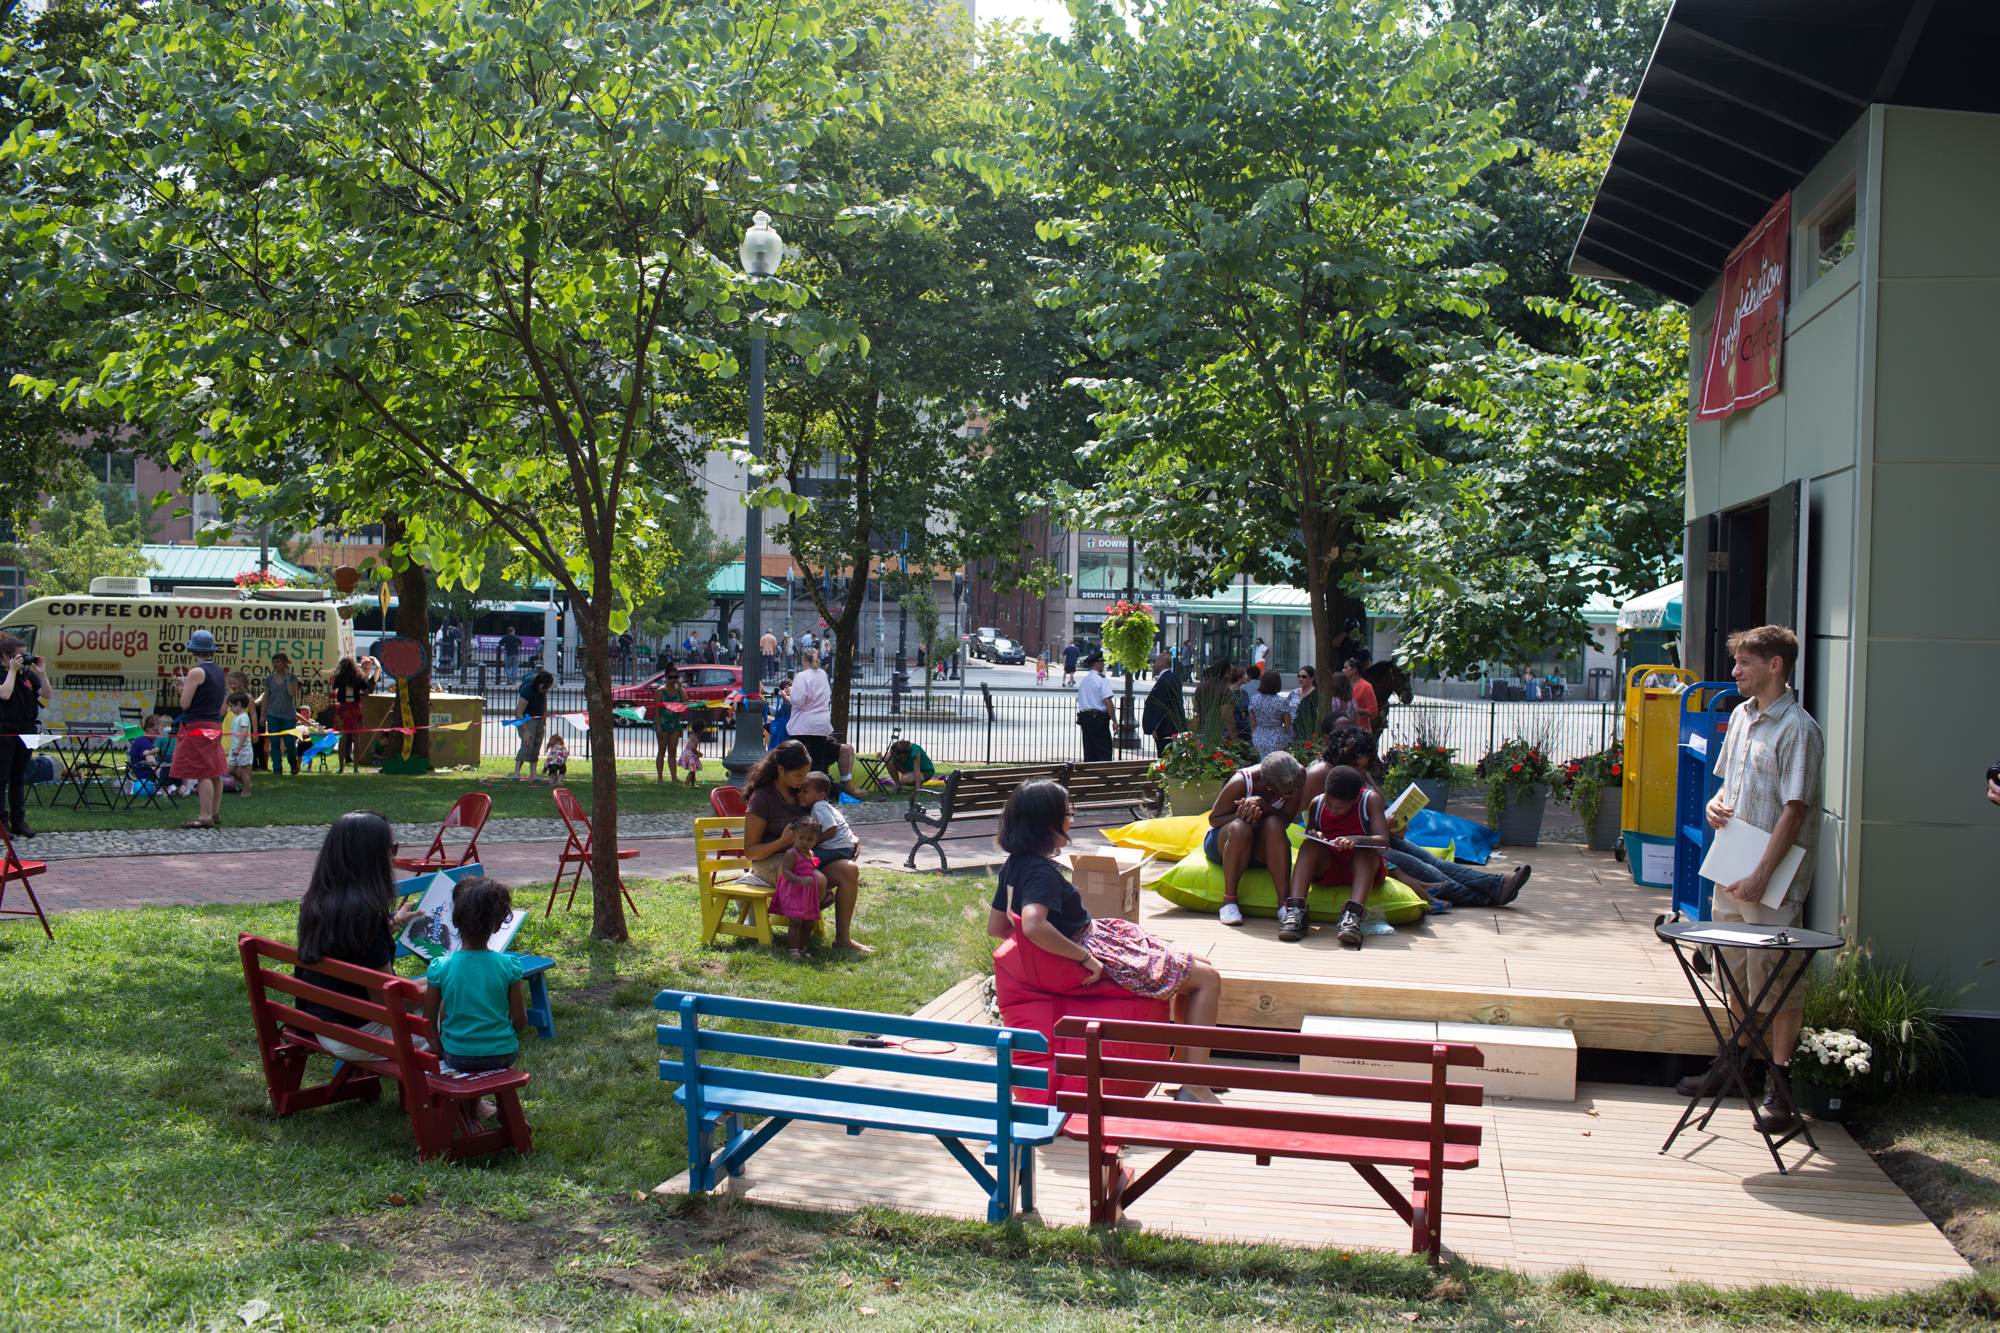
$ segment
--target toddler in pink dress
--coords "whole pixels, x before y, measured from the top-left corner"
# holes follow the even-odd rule
[[[812,851],[824,830],[816,819],[806,816],[794,820],[789,827],[791,847],[782,854],[771,901],[771,912],[788,918],[790,925],[788,943],[791,955],[796,960],[803,960],[806,935],[811,923],[819,921],[826,880]]]

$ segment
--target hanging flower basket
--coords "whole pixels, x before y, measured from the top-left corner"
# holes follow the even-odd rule
[[[1101,629],[1101,640],[1107,656],[1131,674],[1142,670],[1150,660],[1158,631],[1158,626],[1150,607],[1119,599],[1108,607]]]

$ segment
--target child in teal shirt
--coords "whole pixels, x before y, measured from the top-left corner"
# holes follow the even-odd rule
[[[460,938],[460,947],[429,963],[424,1011],[439,1039],[440,1061],[445,1071],[468,1074],[512,1068],[519,1054],[519,1032],[527,1027],[524,983],[518,961],[508,954],[489,951],[488,941],[504,924],[512,910],[510,890],[486,876],[472,876],[455,884],[451,921]],[[481,1099],[477,1111],[482,1120],[496,1113],[491,1099]]]

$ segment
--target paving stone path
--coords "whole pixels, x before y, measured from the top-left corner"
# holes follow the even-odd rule
[[[319,849],[329,825],[241,827],[226,825],[214,830],[150,829],[44,833],[18,846],[23,857],[47,861],[124,856],[180,856],[200,854]],[[568,834],[559,818],[490,818],[481,835],[481,844],[563,842]],[[620,839],[691,838],[698,811],[620,813]],[[896,803],[870,803],[842,808],[851,824],[899,822],[907,805]],[[398,826],[404,844],[426,845],[438,826],[427,824]]]

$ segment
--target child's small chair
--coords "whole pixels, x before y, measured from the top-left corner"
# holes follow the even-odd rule
[[[4,845],[5,857],[0,863],[0,915],[34,916],[40,921],[48,938],[53,940],[53,933],[30,882],[31,878],[43,874],[47,867],[42,861],[23,861],[18,857],[4,823],[0,820],[0,845]],[[32,909],[4,908],[4,892],[10,882],[17,882],[26,893]]]
[[[422,856],[394,858],[395,867],[415,873],[429,873],[466,865],[479,861],[477,839],[489,815],[492,802],[491,796],[484,793],[467,793],[458,798],[449,811],[430,847]],[[463,855],[454,861],[446,850],[444,842],[445,831],[456,828],[471,829],[471,839],[465,846]]]
[[[591,864],[594,833],[590,820],[582,811],[573,793],[565,787],[557,787],[553,789],[554,803],[568,830],[568,842],[559,855],[558,873],[553,884],[545,916],[552,915],[554,903],[561,890],[561,880],[566,868],[573,865],[575,869],[565,910],[572,910],[582,871]],[[617,854],[620,861],[635,858],[641,853],[637,848],[621,848]],[[636,914],[636,904],[620,876],[619,889]]]

